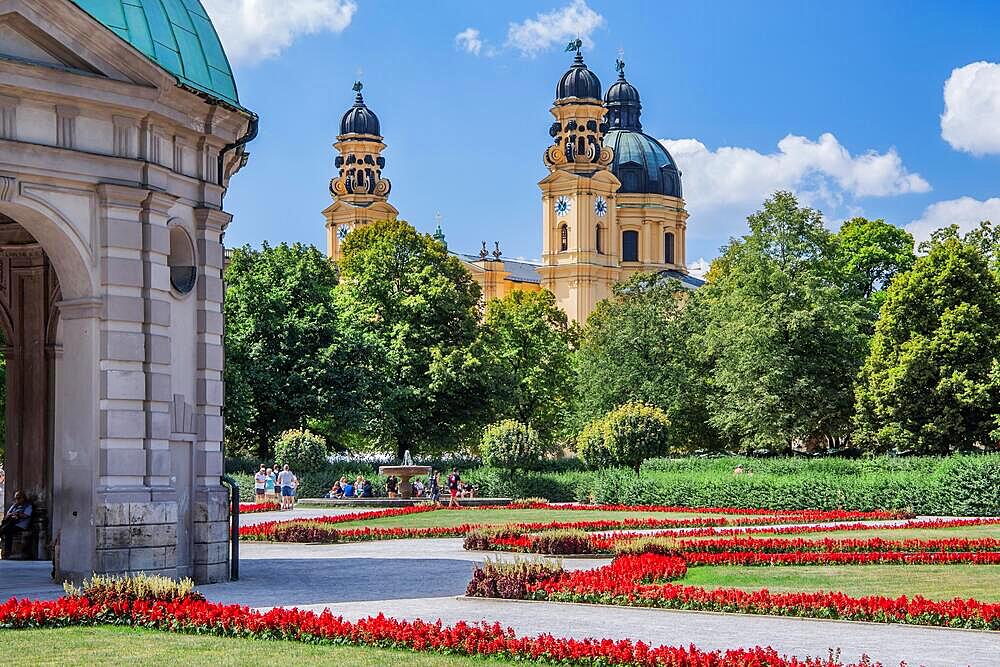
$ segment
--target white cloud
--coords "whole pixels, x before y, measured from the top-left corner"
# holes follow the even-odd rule
[[[703,257],[701,257],[693,263],[689,263],[687,267],[690,274],[699,279],[704,279],[710,268],[710,263]]]
[[[297,37],[326,31],[340,32],[349,26],[357,9],[357,4],[352,0],[227,0],[205,0],[204,4],[219,34],[228,56],[234,64],[250,64],[276,56],[293,43]]]
[[[593,44],[590,37],[595,30],[605,25],[604,17],[589,7],[584,0],[573,0],[570,4],[547,13],[538,13],[534,19],[527,19],[522,22],[509,24],[506,44],[519,50],[524,55],[533,56],[553,46],[561,46],[578,37],[589,47]]]
[[[920,218],[906,225],[906,230],[912,234],[917,243],[929,239],[932,232],[936,230],[956,223],[962,232],[967,232],[978,226],[981,221],[988,220],[995,222],[1000,222],[1000,198],[991,198],[984,201],[967,196],[956,199],[937,202],[927,207]]]
[[[483,42],[479,30],[470,26],[455,36],[455,42],[457,46],[466,52],[477,56],[481,53],[483,46]]]
[[[955,149],[978,155],[1000,153],[1000,64],[987,62],[977,62],[953,70],[944,87],[945,110],[941,117],[942,138]]]
[[[693,236],[724,239],[733,234],[740,234],[745,227],[745,216],[759,208],[764,199],[777,190],[791,190],[799,196],[801,203],[823,209],[829,221],[858,210],[856,198],[928,192],[931,186],[919,174],[908,172],[894,148],[880,154],[874,150],[853,156],[831,133],[824,133],[815,142],[803,136],[788,135],[778,143],[776,152],[764,153],[741,147],[721,147],[713,151],[696,139],[662,140],[681,168],[684,193],[691,216],[691,232]]]

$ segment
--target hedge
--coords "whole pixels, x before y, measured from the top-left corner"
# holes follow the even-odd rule
[[[541,497],[554,502],[578,501],[584,502],[776,509],[860,510],[907,509],[922,515],[971,516],[1000,516],[1000,454],[943,457],[881,458],[858,460],[826,458],[809,459],[799,458],[753,459],[743,457],[664,459],[647,460],[640,476],[627,468],[592,471],[570,469],[563,472],[523,472],[511,477],[507,471],[484,467],[460,469],[463,478],[478,487],[479,496],[524,498]],[[370,479],[379,495],[384,495],[384,480],[367,469],[348,470],[344,465],[331,465],[325,470],[301,477],[300,497],[321,497],[333,482],[344,474],[352,479],[360,473]],[[241,486],[241,499],[248,502],[253,500],[253,478],[249,475],[234,474]],[[733,476],[733,469],[740,464],[755,474]]]

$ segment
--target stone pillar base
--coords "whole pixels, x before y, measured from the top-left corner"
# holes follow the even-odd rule
[[[228,492],[220,487],[218,491],[206,493],[192,504],[194,522],[193,578],[196,584],[216,583],[229,581],[230,576],[229,553],[229,541],[230,533]]]
[[[129,574],[141,572],[175,578],[177,573],[176,555],[178,510],[176,502],[129,502],[125,503],[107,503],[98,506],[96,514],[96,563],[95,572]]]

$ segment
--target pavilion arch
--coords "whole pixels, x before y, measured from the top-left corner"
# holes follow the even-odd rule
[[[0,214],[14,220],[33,236],[42,247],[52,264],[58,277],[63,299],[69,301],[91,298],[98,292],[92,263],[87,261],[91,254],[90,250],[80,242],[78,237],[64,229],[65,225],[50,213],[41,211],[41,206],[33,202],[29,205],[9,202],[0,202]]]

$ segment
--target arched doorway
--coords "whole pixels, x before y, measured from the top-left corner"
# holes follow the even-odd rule
[[[60,351],[57,341],[60,290],[56,273],[42,245],[21,225],[10,217],[0,214],[0,328],[4,336],[5,384],[6,396],[4,433],[6,482],[4,492],[4,505],[9,506],[17,489],[24,491],[32,501],[35,511],[31,527],[16,540],[8,557],[30,560],[51,558],[52,528],[50,519],[53,500],[53,432],[55,420],[55,404],[56,361]]]

